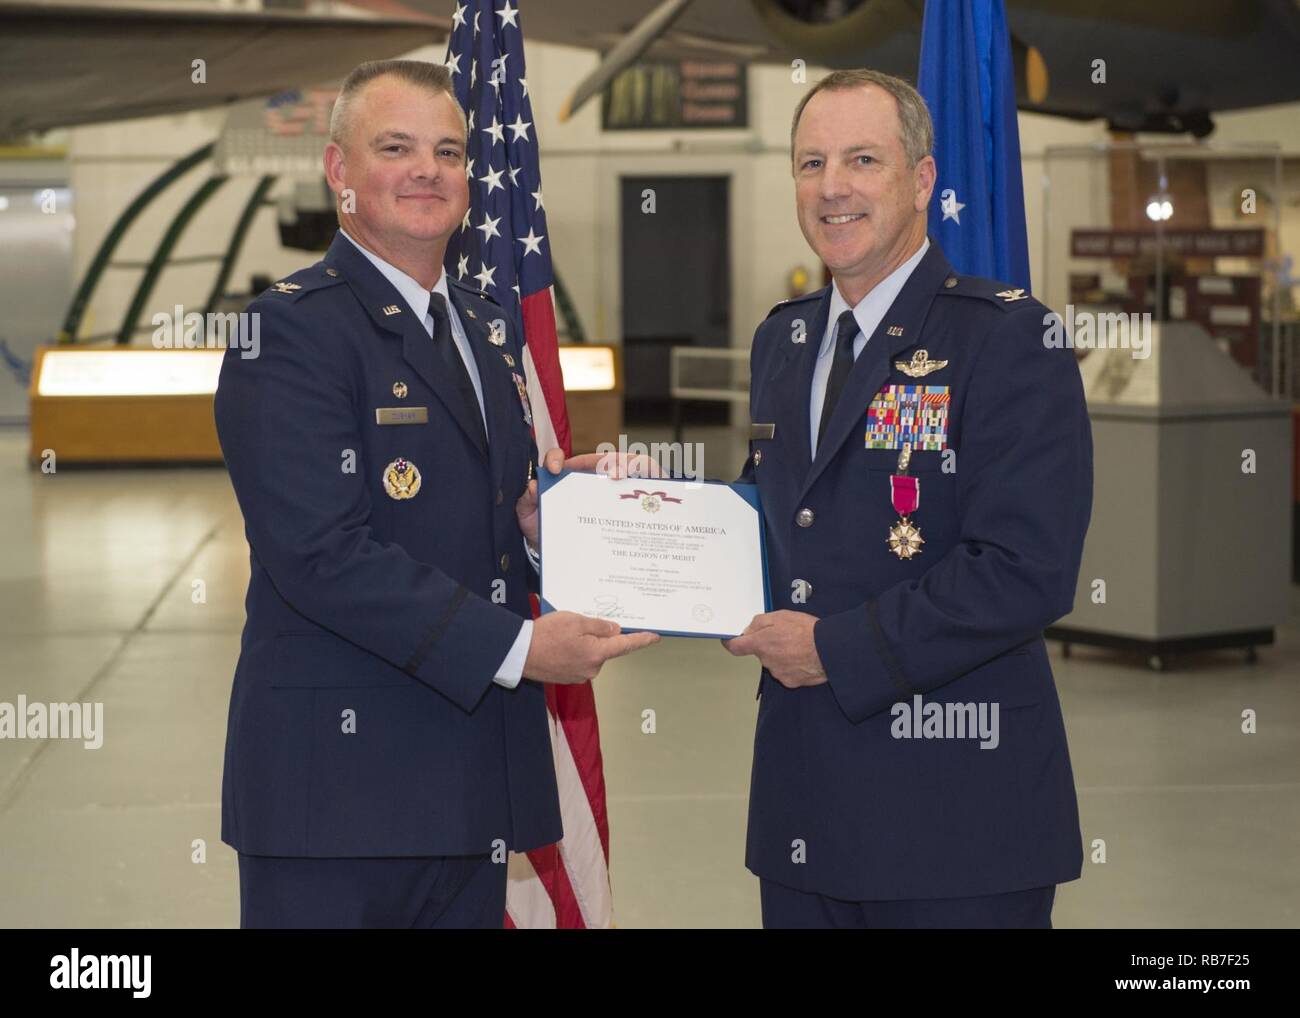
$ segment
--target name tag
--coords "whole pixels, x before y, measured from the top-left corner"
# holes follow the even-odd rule
[[[428,407],[398,407],[396,408],[376,408],[375,413],[377,425],[428,424]]]
[[[751,423],[750,430],[750,439],[755,440],[770,439],[774,438],[775,427],[775,423]]]

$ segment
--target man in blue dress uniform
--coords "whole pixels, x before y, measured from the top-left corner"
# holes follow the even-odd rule
[[[1049,927],[1055,884],[1079,877],[1082,855],[1075,791],[1060,707],[1041,632],[1071,608],[1092,495],[1090,428],[1073,352],[1044,346],[1045,308],[1020,288],[955,273],[926,233],[926,212],[935,181],[930,118],[922,99],[905,81],[869,71],[836,72],[810,90],[796,111],[792,131],[793,171],[800,228],[834,277],[831,287],[778,305],[756,331],[751,358],[751,443],[742,479],[757,483],[765,513],[772,594],[787,607],[759,616],[727,649],[760,658],[761,668],[746,864],[760,878],[764,925],[771,927]]]
[[[443,66],[409,60],[363,64],[347,78],[334,108],[324,166],[343,224],[323,260],[278,282],[249,306],[261,323],[260,357],[245,360],[233,345],[224,363],[216,399],[217,428],[252,550],[246,622],[230,706],[223,786],[222,839],[239,852],[242,926],[497,927],[503,924],[508,853],[555,843],[562,832],[542,682],[589,680],[607,659],[655,641],[651,634],[624,635],[615,623],[559,612],[528,621],[537,531],[535,460],[519,339],[493,299],[448,277],[442,267],[446,246],[468,209],[465,120]],[[563,454],[552,449],[546,464],[554,472],[565,465]],[[569,467],[590,468],[595,455],[569,460]]]

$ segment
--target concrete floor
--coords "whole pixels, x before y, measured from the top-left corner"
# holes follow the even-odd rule
[[[0,740],[0,927],[201,927],[238,925],[236,856],[219,838],[221,765],[227,704],[243,617],[247,556],[238,509],[222,469],[29,471],[25,433],[0,433],[0,701],[102,701],[107,737],[97,751],[66,741]],[[1293,598],[1291,619],[1253,667],[1231,652],[1202,657],[1161,675],[1147,672],[1140,661],[1080,648],[1070,660],[1053,657],[1079,790],[1085,845],[1103,838],[1108,859],[1058,891],[1054,922],[1059,927],[1295,927],[1300,921],[1300,601]],[[619,927],[750,927],[759,925],[758,883],[742,866],[756,674],[752,662],[733,660],[714,644],[670,639],[636,657],[612,662],[597,681],[609,798],[615,917]],[[709,474],[730,475],[735,450],[724,445]],[[1240,713],[1248,706],[1258,714],[1258,735],[1240,734]],[[641,711],[657,711],[657,734],[641,734]],[[206,586],[206,602],[193,602],[195,580]],[[206,847],[206,861],[195,862],[196,843]]]

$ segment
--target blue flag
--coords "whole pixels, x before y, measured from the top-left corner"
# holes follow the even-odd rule
[[[955,268],[965,274],[987,277],[1031,290],[1013,66],[1003,0],[925,0],[918,86],[934,121],[937,178],[929,214],[929,230]]]

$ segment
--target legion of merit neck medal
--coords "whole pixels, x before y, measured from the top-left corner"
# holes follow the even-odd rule
[[[901,560],[908,560],[921,552],[924,541],[919,528],[911,522],[910,515],[916,511],[919,505],[919,478],[908,474],[912,449],[911,443],[904,443],[897,464],[897,472],[890,476],[891,497],[893,508],[899,515],[898,521],[890,527],[887,542],[890,550]]]

